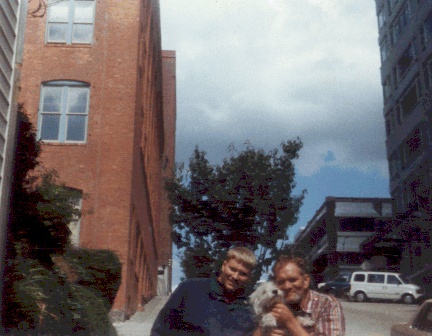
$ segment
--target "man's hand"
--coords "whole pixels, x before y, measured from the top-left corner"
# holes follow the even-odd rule
[[[274,329],[271,334],[271,336],[281,336],[286,335],[286,330],[290,331],[290,335],[297,336],[309,335],[305,329],[301,325],[294,315],[289,307],[284,304],[278,303],[272,308],[271,312],[276,319],[281,328],[286,328],[284,329]]]
[[[276,319],[279,325],[286,327],[288,323],[289,324],[293,322],[291,321],[296,321],[295,317],[292,312],[290,308],[284,304],[278,303],[272,308],[271,312]]]

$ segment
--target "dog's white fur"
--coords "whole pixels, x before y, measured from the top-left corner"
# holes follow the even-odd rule
[[[250,302],[253,308],[256,317],[259,321],[260,326],[266,330],[273,328],[277,326],[277,322],[275,318],[271,313],[272,306],[276,303],[281,303],[286,304],[284,297],[284,293],[279,289],[277,287],[272,281],[261,283],[250,296]],[[302,326],[307,327],[313,326],[314,322],[310,316],[295,316]]]
[[[250,296],[250,302],[253,308],[255,315],[259,319],[260,327],[277,327],[277,322],[275,318],[270,311],[273,305],[278,302],[283,303],[285,302],[283,292],[271,281],[260,284]]]

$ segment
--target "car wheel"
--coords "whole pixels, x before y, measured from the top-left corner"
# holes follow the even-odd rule
[[[365,302],[367,298],[366,294],[363,292],[357,292],[355,295],[355,300],[358,302]]]
[[[414,298],[411,294],[407,294],[402,297],[402,302],[405,304],[413,304],[414,302]]]

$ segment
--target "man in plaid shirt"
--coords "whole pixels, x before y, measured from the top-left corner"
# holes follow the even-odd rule
[[[332,296],[320,293],[309,289],[310,277],[306,270],[306,263],[302,258],[287,256],[282,256],[275,264],[273,268],[273,280],[276,284],[285,294],[285,300],[288,305],[282,304],[277,304],[273,307],[272,312],[281,327],[273,330],[271,336],[281,336],[286,335],[286,331],[293,336],[301,335],[330,336],[343,336],[345,333],[345,320],[340,302]],[[259,331],[254,335],[260,335]]]

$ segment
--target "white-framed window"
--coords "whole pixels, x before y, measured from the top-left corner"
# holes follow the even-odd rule
[[[41,90],[40,104],[39,108],[38,137],[39,140],[64,143],[77,142],[86,142],[89,106],[89,95],[90,87],[88,83],[73,81],[51,81],[43,84]]]
[[[46,43],[91,44],[93,40],[93,35],[95,12],[95,0],[48,0],[48,7],[47,23],[46,36]]]

